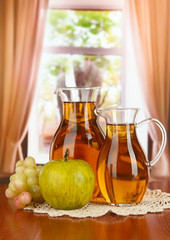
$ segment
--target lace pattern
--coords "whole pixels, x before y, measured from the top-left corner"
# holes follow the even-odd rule
[[[170,193],[162,192],[162,191],[158,189],[156,190],[152,190],[148,189],[141,203],[132,205],[133,206],[123,206],[119,207],[106,204],[98,203],[88,203],[87,205],[80,209],[72,210],[61,210],[55,209],[49,206],[46,202],[41,204],[35,203],[31,203],[24,208],[26,210],[31,210],[35,212],[36,213],[43,214],[47,214],[51,217],[55,217],[67,215],[68,216],[76,218],[81,218],[92,217],[94,218],[102,216],[109,212],[115,213],[115,214],[123,216],[134,215],[143,215],[148,213],[149,212],[155,213],[156,212],[162,212],[166,209],[170,208]]]

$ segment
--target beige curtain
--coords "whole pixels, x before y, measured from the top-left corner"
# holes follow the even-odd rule
[[[42,46],[43,34],[45,23],[46,12],[48,5],[48,0],[1,0],[0,3],[0,173],[12,173],[14,170],[14,166],[17,154],[22,158],[21,144],[26,133],[28,119],[33,98],[36,84],[37,73],[39,62]]]
[[[135,50],[136,57],[142,90],[144,94],[145,103],[145,111],[148,111],[149,115],[161,121],[165,127],[168,134],[168,140],[166,148],[161,159],[156,165],[152,167],[151,172],[152,177],[170,175],[170,154],[169,152],[170,148],[169,143],[170,145],[170,0],[127,0],[127,16],[130,20],[131,27]],[[153,141],[153,157],[159,149],[161,138],[160,140],[159,131],[156,126],[150,125],[150,134]]]

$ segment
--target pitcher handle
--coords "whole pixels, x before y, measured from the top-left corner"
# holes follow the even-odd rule
[[[159,150],[156,156],[153,160],[147,162],[146,165],[149,167],[153,166],[159,159],[161,156],[165,148],[167,140],[167,136],[166,131],[163,125],[159,120],[153,118],[150,118],[146,119],[140,122],[135,124],[137,128],[138,127],[139,127],[146,123],[153,122],[160,128],[162,135],[162,142]]]

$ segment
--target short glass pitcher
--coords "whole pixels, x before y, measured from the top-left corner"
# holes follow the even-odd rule
[[[104,109],[98,109],[97,112],[98,115],[104,117],[106,121],[106,134],[105,141],[100,153],[98,160],[97,170],[98,182],[101,192],[107,203],[120,206],[125,205],[129,205],[139,203],[142,199],[147,189],[148,181],[148,169],[156,163],[160,157],[165,147],[167,138],[165,128],[158,120],[151,118],[146,119],[138,123],[136,121],[136,117],[139,109],[133,108],[125,108],[127,109],[119,108],[108,107]],[[152,161],[148,161],[139,143],[136,132],[136,129],[144,124],[150,122],[154,122],[160,128],[162,135],[162,143],[159,151],[156,157]]]

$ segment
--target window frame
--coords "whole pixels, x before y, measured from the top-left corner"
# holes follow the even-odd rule
[[[93,4],[94,0],[89,2],[90,6],[89,8],[88,3],[89,0],[85,0],[88,2],[84,5],[78,5],[75,0],[71,0],[69,4],[68,4],[67,0],[63,1],[63,3],[60,3],[55,0],[50,0],[48,8],[48,10],[59,10],[90,11],[122,11],[123,13],[122,28],[122,43],[120,48],[104,48],[82,47],[67,47],[43,46],[42,53],[66,54],[77,54],[82,55],[80,54],[93,55],[113,55],[122,57],[121,66],[121,80],[120,78],[122,88],[122,92],[126,91],[125,90],[125,54],[126,50],[125,45],[125,37],[126,33],[125,28],[125,0],[119,0],[119,3],[115,0],[104,0],[107,2],[103,5],[99,2],[98,5]],[[121,97],[121,105],[125,105],[125,99],[124,94],[122,94]]]

